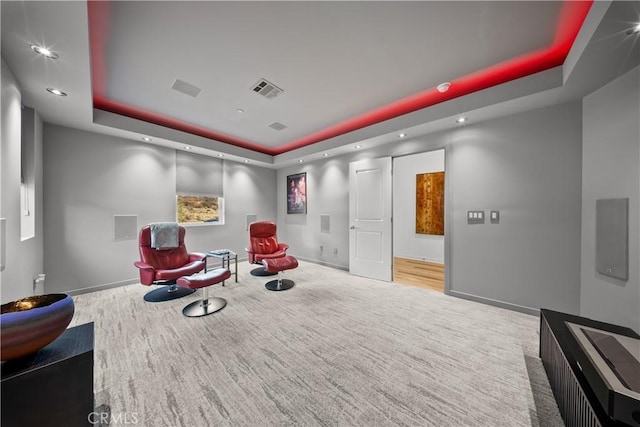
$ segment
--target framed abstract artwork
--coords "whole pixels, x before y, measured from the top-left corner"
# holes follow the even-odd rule
[[[444,235],[444,172],[416,174],[416,233],[421,234]]]
[[[306,172],[296,174],[287,176],[286,184],[287,188],[286,192],[287,196],[287,214],[307,214],[307,203],[306,180]]]

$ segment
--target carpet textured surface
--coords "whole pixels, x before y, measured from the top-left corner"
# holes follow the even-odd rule
[[[210,287],[210,295],[226,298],[229,304],[221,311],[202,318],[187,318],[180,313],[184,306],[200,297],[200,292],[174,301],[147,304],[142,297],[150,288],[139,284],[75,296],[76,313],[71,326],[95,321],[95,390],[97,410],[110,413],[109,426],[134,421],[140,426],[531,426],[551,427],[563,425],[538,356],[539,318],[452,297],[424,289],[357,277],[340,270],[305,262],[285,275],[296,282],[294,289],[274,293],[263,288],[268,278],[251,277],[249,263],[239,264],[239,281]]]

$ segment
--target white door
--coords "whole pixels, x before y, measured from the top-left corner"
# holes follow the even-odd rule
[[[392,281],[392,225],[391,221],[392,209],[392,162],[390,157],[359,161],[350,163],[349,172],[349,200],[350,240],[349,268],[350,274],[387,281]]]

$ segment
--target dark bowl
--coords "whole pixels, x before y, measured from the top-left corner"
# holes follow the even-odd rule
[[[0,319],[0,357],[2,361],[10,360],[33,354],[53,341],[64,332],[73,317],[75,308],[71,296],[64,294],[47,294],[28,297],[2,305]]]

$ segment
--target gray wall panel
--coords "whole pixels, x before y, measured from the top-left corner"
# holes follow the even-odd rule
[[[45,270],[47,274],[46,292],[64,292],[88,290],[108,286],[138,282],[138,271],[132,264],[139,258],[137,240],[115,240],[113,232],[113,216],[124,213],[138,216],[138,226],[157,221],[175,221],[176,151],[171,149],[53,125],[45,125],[45,160],[44,173],[47,186],[45,197]],[[243,258],[246,239],[244,216],[247,210],[258,213],[259,217],[275,219],[275,172],[271,170],[224,162],[223,173],[226,212],[224,225],[194,225],[187,228],[186,243],[189,251],[203,251],[219,248],[228,248],[239,252]]]
[[[580,300],[580,225],[581,107],[579,101],[480,123],[390,144],[351,154],[281,169],[277,176],[279,234],[282,240],[291,245],[290,252],[299,256],[348,269],[348,166],[351,161],[388,156],[401,156],[445,147],[447,151],[448,199],[447,216],[450,246],[449,266],[451,291],[460,295],[529,312],[545,307],[577,314]],[[308,215],[286,215],[286,175],[307,171]],[[466,210],[500,210],[501,224],[466,225]],[[320,214],[331,214],[331,233],[320,233]],[[394,218],[403,217],[394,211]]]
[[[636,68],[585,97],[583,104],[583,147],[582,218],[581,311],[580,315],[611,323],[629,327],[640,333],[640,128],[640,68]],[[628,280],[622,280],[598,274],[596,270],[596,199],[628,198],[628,255],[629,263]]]

